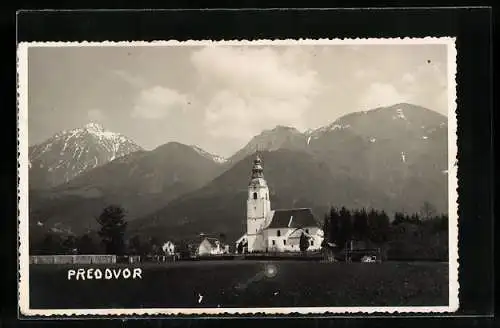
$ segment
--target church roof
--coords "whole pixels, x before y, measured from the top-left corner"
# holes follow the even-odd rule
[[[268,226],[268,228],[293,228],[312,227],[316,227],[317,224],[310,208],[299,208],[297,209],[291,209],[275,210],[271,222]]]

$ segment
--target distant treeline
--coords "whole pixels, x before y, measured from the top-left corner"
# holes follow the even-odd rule
[[[446,261],[448,257],[448,215],[436,215],[429,204],[424,204],[422,213],[414,213],[410,215],[398,212],[395,213],[392,222],[384,211],[380,211],[373,209],[349,210],[342,206],[341,210],[332,207],[329,212],[325,215],[323,223],[323,230],[325,234],[324,247],[330,247],[341,253],[353,240],[356,248],[381,248],[384,259],[393,260],[433,260]]]
[[[127,223],[125,219],[125,212],[123,208],[119,206],[112,205],[105,208],[97,219],[101,229],[96,232],[90,232],[80,236],[68,235],[64,235],[60,233],[50,232],[46,233],[43,238],[30,244],[30,255],[49,255],[58,254],[62,255],[83,254],[111,254],[120,256],[124,255],[159,256],[166,255],[162,247],[166,241],[161,241],[156,238],[146,238],[136,235],[130,238],[126,238]],[[180,243],[176,246],[178,254],[185,255],[189,253],[188,246],[186,243]]]
[[[144,238],[139,236],[135,236],[124,241],[123,249],[116,252],[108,252],[100,237],[95,233],[87,233],[80,236],[68,235],[64,235],[60,233],[48,232],[42,238],[31,245],[30,255],[47,255],[58,254],[62,255],[81,254],[105,254],[136,255],[163,255],[162,242],[155,238]]]

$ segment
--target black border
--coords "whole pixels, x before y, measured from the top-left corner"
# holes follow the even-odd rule
[[[459,189],[459,251],[460,309],[456,315],[487,315],[493,313],[493,188],[492,107],[493,103],[492,72],[492,10],[487,8],[428,9],[416,8],[412,9],[340,10],[232,10],[115,11],[81,11],[77,12],[61,11],[26,11],[18,13],[18,41],[114,41],[175,39],[179,40],[200,39],[236,39],[394,37],[457,36],[457,92]],[[17,268],[17,259],[14,251],[8,258]],[[12,132],[4,141],[11,145],[15,143]],[[15,204],[15,197],[7,191],[5,198]],[[7,108],[14,108],[15,100],[13,94],[8,99],[13,101]],[[12,217],[14,210],[3,214],[4,219]],[[16,231],[15,221],[10,219],[11,230]],[[12,294],[17,301],[17,285]],[[345,318],[335,321],[350,324]],[[11,84],[4,78],[2,85]],[[6,237],[16,240],[13,234]],[[16,280],[10,280],[11,288]],[[14,132],[15,128],[3,131]],[[2,306],[2,318],[5,312]]]

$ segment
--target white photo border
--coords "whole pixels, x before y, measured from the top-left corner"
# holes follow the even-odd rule
[[[281,315],[294,314],[311,315],[334,314],[413,314],[420,313],[435,314],[452,313],[459,309],[458,217],[457,136],[456,95],[456,56],[455,37],[426,37],[420,38],[314,39],[259,40],[197,41],[193,40],[185,41],[168,40],[170,41],[88,42],[22,42],[17,45],[17,90],[18,120],[17,124],[18,156],[18,270],[18,311],[21,316],[118,316],[163,315],[170,316],[197,315],[201,316],[234,315]],[[176,308],[64,309],[30,309],[29,292],[29,241],[28,134],[28,49],[34,47],[129,47],[146,46],[150,47],[183,46],[238,46],[317,45],[397,45],[441,44],[447,46],[448,102],[448,187],[449,275],[449,301],[447,306],[407,306],[403,307],[393,306],[369,307],[325,307],[221,308]]]

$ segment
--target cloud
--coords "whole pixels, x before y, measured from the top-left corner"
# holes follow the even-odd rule
[[[87,116],[90,121],[96,122],[100,122],[104,120],[105,118],[105,117],[101,110],[97,109],[91,109],[87,111]]]
[[[402,82],[406,84],[411,84],[415,82],[415,76],[413,74],[409,73],[405,73],[402,78]]]
[[[131,116],[135,118],[150,119],[158,119],[166,117],[172,110],[183,110],[188,101],[186,96],[173,89],[168,88],[161,86],[153,86],[155,87],[148,88],[141,91],[136,100],[132,111]]]
[[[354,77],[358,79],[369,79],[373,78],[379,73],[377,70],[368,68],[366,69],[357,69],[354,74]]]
[[[442,113],[446,115],[447,113],[448,102],[447,77],[445,70],[438,64],[424,64],[419,66],[412,72],[405,73],[402,78],[402,89],[408,96],[410,102],[417,104]]]
[[[219,92],[212,98],[205,111],[205,125],[208,129],[211,135],[217,137],[229,137],[241,140],[245,140],[259,133],[264,129],[273,127],[280,124],[293,126],[299,128],[303,128],[303,118],[311,101],[305,97],[289,99],[278,99],[256,96],[247,98],[231,90],[224,90]]]
[[[144,79],[140,77],[136,76],[133,75],[123,70],[114,70],[113,73],[114,74],[129,84],[134,87],[141,88],[145,87],[146,83]]]
[[[422,106],[439,112],[446,115],[448,103],[447,77],[445,72],[439,64],[425,64],[417,67],[412,71],[403,73],[400,78],[390,82],[377,82],[370,84],[360,98],[359,105],[363,110],[367,110],[383,106],[389,106],[397,103],[406,102]]]
[[[398,91],[394,85],[386,83],[372,83],[365,92],[362,96],[359,102],[359,105],[363,111],[364,110],[374,109],[374,108],[392,105],[397,103],[408,102],[409,96]]]
[[[209,132],[214,136],[224,136],[242,139],[246,139],[260,132],[264,129],[273,127],[278,124],[291,125],[300,128],[303,124],[313,98],[318,94],[320,88],[316,71],[310,69],[308,54],[298,47],[281,48],[241,47],[210,46],[195,52],[191,55],[191,60],[198,72],[202,83],[208,84],[216,90],[208,99],[205,109],[205,124]]]
[[[406,84],[406,89],[414,96],[415,102],[417,102],[421,105],[440,112],[443,114],[447,115],[448,103],[448,82],[446,70],[442,68],[442,66],[438,64],[424,64],[419,66],[413,74],[415,78],[414,80]]]

